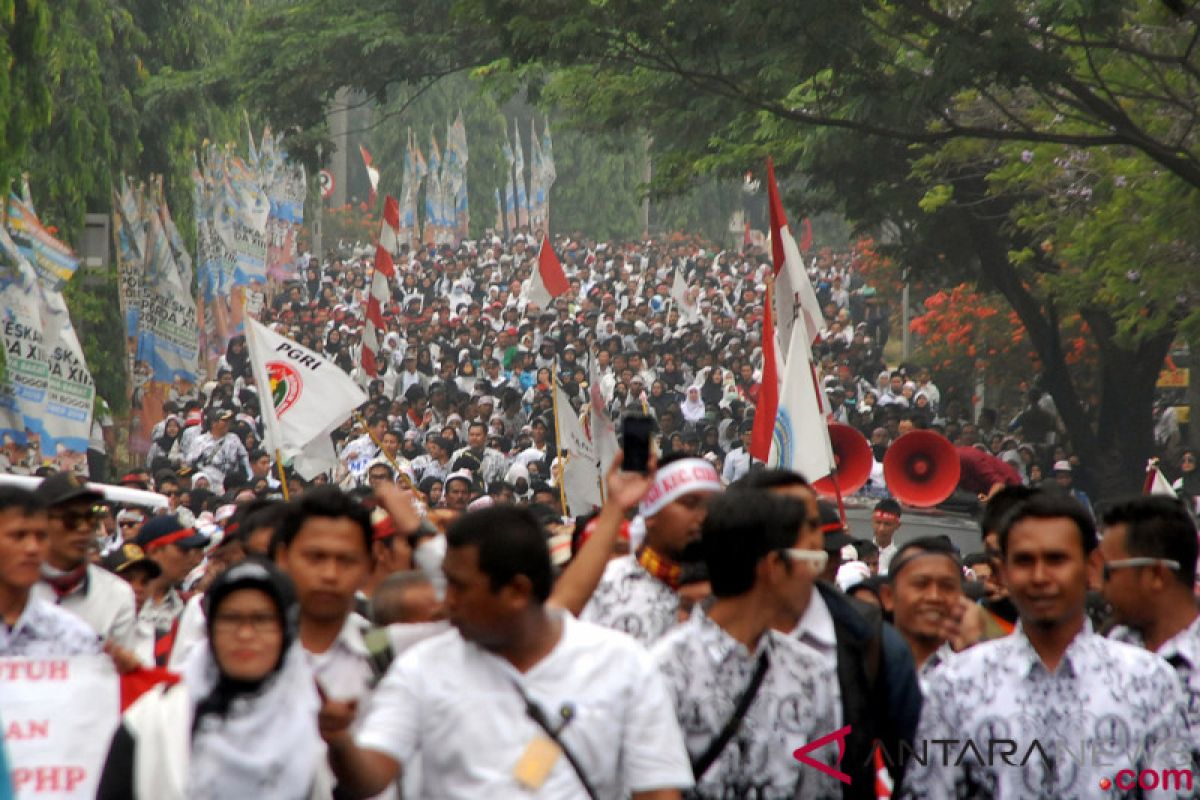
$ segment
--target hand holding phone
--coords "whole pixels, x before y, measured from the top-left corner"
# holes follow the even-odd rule
[[[632,414],[624,417],[622,425],[622,440],[623,457],[621,467],[622,471],[644,473],[648,471],[651,452],[651,439],[655,423],[654,419],[648,415]]]

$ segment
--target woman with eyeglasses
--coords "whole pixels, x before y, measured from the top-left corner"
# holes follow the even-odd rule
[[[283,800],[329,797],[332,791],[323,764],[325,752],[315,722],[320,703],[314,679],[297,639],[294,591],[289,579],[267,562],[249,559],[228,569],[216,579],[204,598],[209,646],[196,648],[184,664],[181,681],[171,686],[161,684],[138,699],[125,714],[110,747],[97,794],[98,800],[133,798],[164,800],[235,798],[276,798]]]

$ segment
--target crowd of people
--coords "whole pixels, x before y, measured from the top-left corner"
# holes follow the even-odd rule
[[[609,245],[575,239],[556,242],[571,288],[545,310],[526,305],[520,293],[538,246],[522,236],[400,255],[377,377],[359,375],[370,261],[359,257],[314,263],[263,309],[262,320],[362,379],[370,400],[333,434],[339,468],[308,482],[263,449],[260,406],[244,338],[231,341],[214,382],[173,399],[143,461],[117,482],[166,496],[163,511],[114,503],[68,474],[46,475],[36,491],[0,486],[0,656],[108,655],[122,674],[122,714],[100,776],[99,798],[333,797],[876,798],[881,784],[908,798],[1110,797],[1103,783],[1148,796],[1190,796],[1200,761],[1200,630],[1194,595],[1198,534],[1183,502],[1140,497],[1093,508],[1051,402],[1033,386],[1021,408],[977,414],[918,367],[885,367],[889,306],[844,257],[818,256],[811,274],[827,323],[815,344],[832,419],[859,429],[878,460],[909,429],[934,429],[955,443],[963,470],[960,498],[977,512],[979,543],[965,553],[944,537],[898,537],[907,513],[876,468],[867,486],[872,534],[856,538],[838,509],[796,472],[753,465],[748,452],[761,371],[759,331],[769,255],[709,251],[693,243]],[[577,412],[598,396],[615,420],[630,412],[655,418],[658,447],[647,472],[608,471],[602,506],[578,518],[564,516],[551,388],[556,378]],[[1145,773],[1168,768],[1190,776],[1187,789],[1143,786]],[[676,270],[690,288],[671,296]],[[931,743],[956,742],[948,759]]]

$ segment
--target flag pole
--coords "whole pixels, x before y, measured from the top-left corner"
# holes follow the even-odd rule
[[[558,479],[560,500],[563,516],[569,516],[568,507],[565,492],[565,470],[566,462],[563,456],[561,445],[561,418],[559,414],[558,403],[557,356],[552,366],[552,397],[553,411],[555,418],[555,436],[556,452],[559,465],[559,472]]]
[[[280,450],[276,447],[275,454],[276,464],[280,479],[283,496],[285,501],[289,501],[290,499],[287,479],[284,469]]]

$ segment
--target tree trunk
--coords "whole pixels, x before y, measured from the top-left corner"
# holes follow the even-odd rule
[[[1115,343],[1116,326],[1108,314],[1085,309],[1083,315],[1100,349],[1099,382],[1100,400],[1097,417],[1096,436],[1102,458],[1089,466],[1101,498],[1139,492],[1143,484],[1147,461],[1154,453],[1153,399],[1158,376],[1175,336],[1174,328],[1145,341],[1131,349]]]

